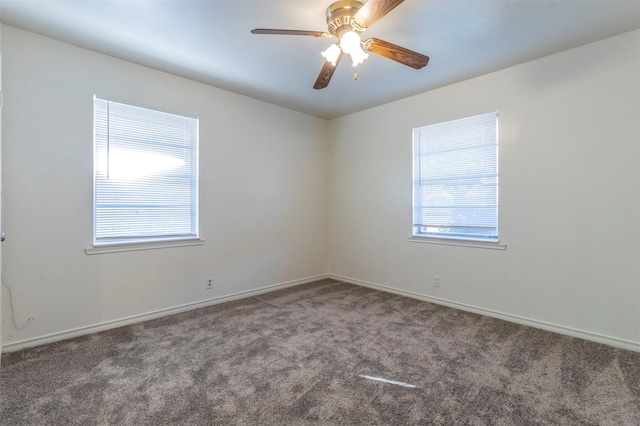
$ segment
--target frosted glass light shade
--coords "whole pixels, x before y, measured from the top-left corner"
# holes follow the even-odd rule
[[[353,50],[350,54],[352,61],[353,67],[355,67],[364,61],[364,59],[368,58],[369,55],[363,51],[359,46],[357,49]]]
[[[354,31],[349,31],[342,35],[340,42],[340,47],[344,53],[350,54],[352,61],[353,66],[355,67],[364,61],[364,59],[368,58],[368,54],[361,48],[361,40],[359,35]]]
[[[337,58],[338,58],[341,52],[340,48],[337,44],[333,44],[323,52],[320,54],[329,62],[334,66],[336,65]]]
[[[358,34],[354,31],[349,31],[342,35],[340,42],[341,47],[343,52],[350,54],[354,51],[361,48],[360,47],[361,40]]]

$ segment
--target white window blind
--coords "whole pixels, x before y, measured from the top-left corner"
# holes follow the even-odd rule
[[[95,98],[94,103],[94,245],[192,238],[198,238],[198,119],[138,107]]]
[[[413,132],[413,235],[498,242],[498,160],[497,111],[461,119],[417,128]]]

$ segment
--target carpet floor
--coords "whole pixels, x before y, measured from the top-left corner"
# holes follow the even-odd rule
[[[232,425],[377,425],[415,424],[436,425],[640,425],[640,354],[332,280],[324,280],[245,299],[229,302],[61,342],[3,355],[0,373],[0,425]]]

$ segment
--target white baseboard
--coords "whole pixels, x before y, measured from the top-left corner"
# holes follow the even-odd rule
[[[41,345],[116,328],[161,317],[234,300],[250,297],[274,291],[323,279],[330,277],[325,274],[267,286],[252,290],[245,291],[186,304],[119,319],[113,320],[38,337],[9,343],[1,347],[3,352],[7,353]]]
[[[510,314],[500,312],[471,305],[456,302],[440,298],[428,296],[413,292],[342,276],[329,274],[328,278],[391,293],[466,311],[507,321],[566,335],[600,343],[615,347],[633,351],[640,352],[640,342],[636,342],[586,331]]]
[[[234,300],[250,297],[327,278],[404,296],[453,308],[500,319],[557,333],[600,343],[640,353],[640,343],[581,330],[487,309],[412,292],[352,278],[331,274],[325,274],[272,285],[252,290],[245,291],[155,311],[60,332],[10,343],[0,347],[2,352],[6,353],[55,342],[149,320]]]

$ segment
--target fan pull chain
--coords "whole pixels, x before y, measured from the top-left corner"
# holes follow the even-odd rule
[[[355,68],[354,71],[354,80],[357,80],[358,78],[357,68]]]

